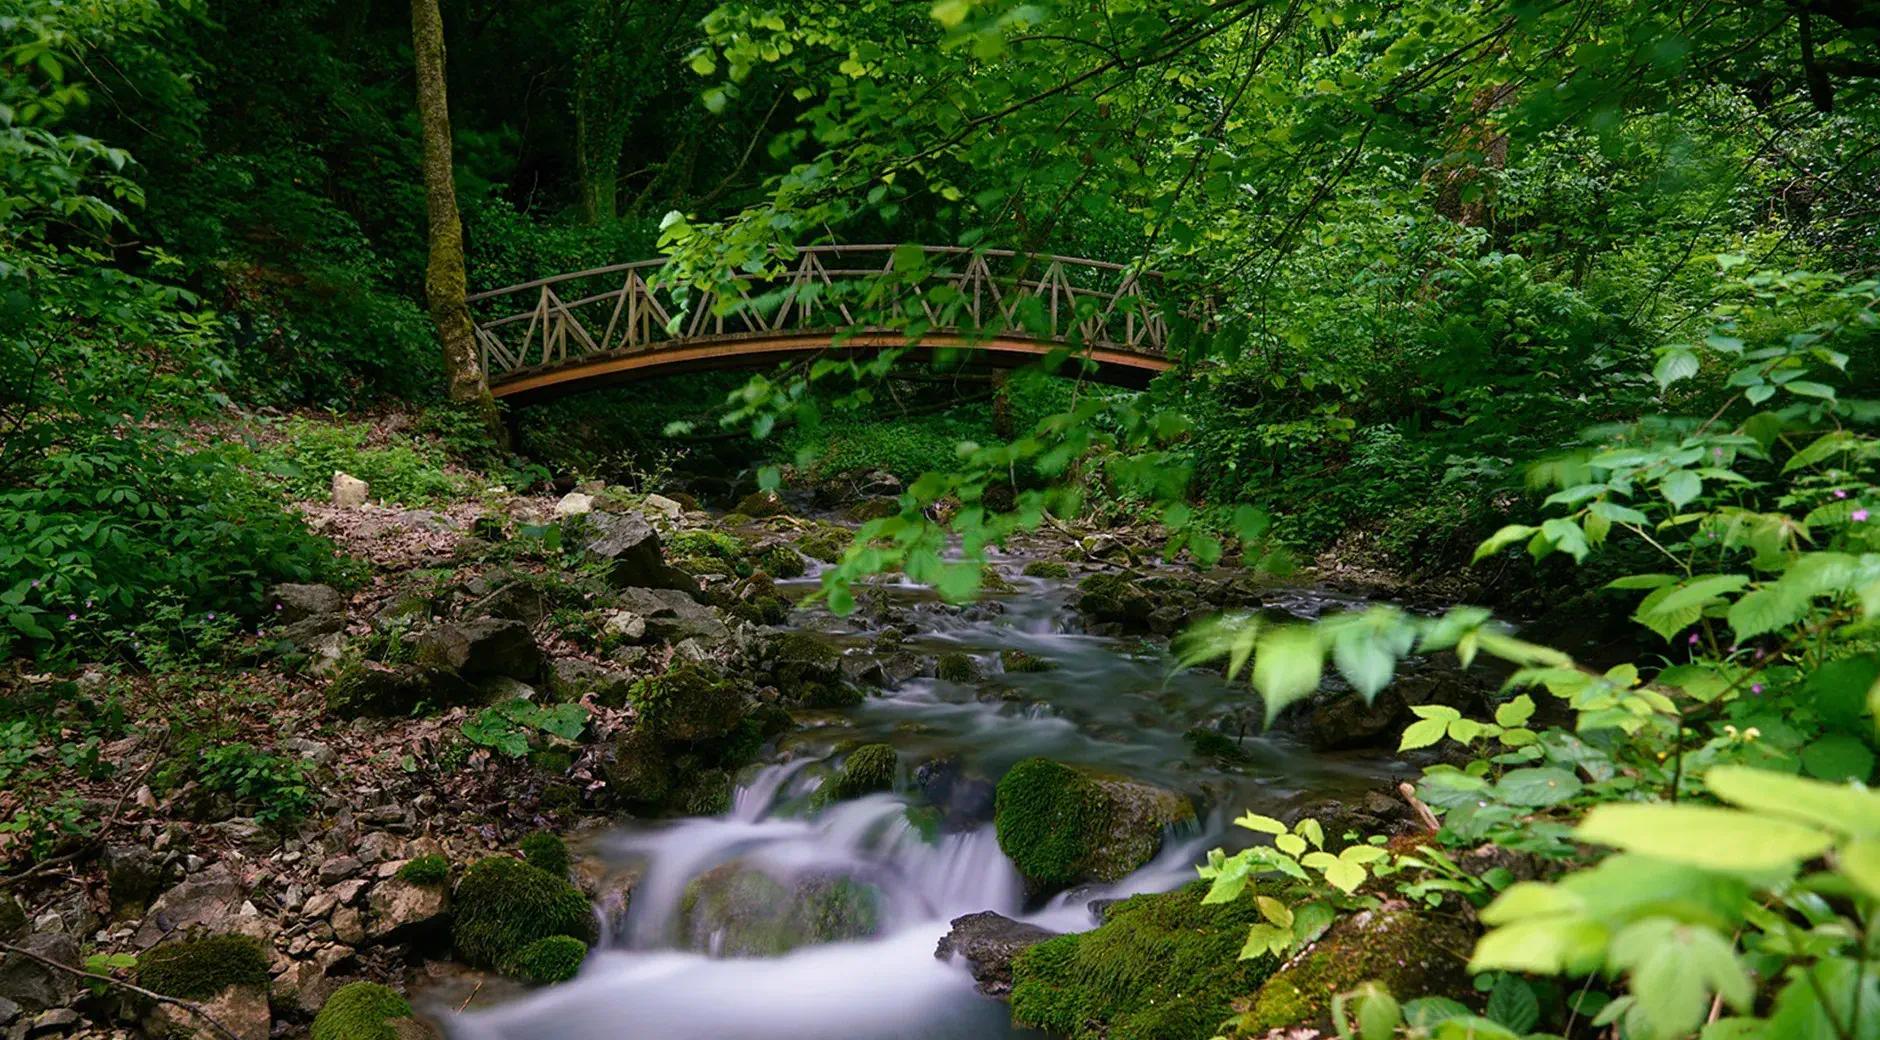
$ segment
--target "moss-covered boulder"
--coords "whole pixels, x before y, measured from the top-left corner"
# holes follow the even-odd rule
[[[646,677],[634,683],[628,694],[628,700],[638,715],[638,724],[666,742],[695,743],[726,737],[735,731],[749,709],[749,697],[742,684],[700,663],[686,662],[661,675]]]
[[[536,940],[515,953],[503,969],[506,975],[532,985],[545,985],[563,982],[573,978],[578,972],[588,953],[588,945],[577,938],[557,935]]]
[[[1466,965],[1475,940],[1474,932],[1460,920],[1399,904],[1359,912],[1340,919],[1313,945],[1291,959],[1260,986],[1247,1009],[1234,1023],[1239,1035],[1258,1037],[1277,1027],[1328,1027],[1332,998],[1365,982],[1377,981],[1393,994],[1462,997],[1471,993]]]
[[[140,986],[162,995],[185,999],[207,999],[232,986],[256,986],[265,989],[269,982],[269,957],[261,943],[253,937],[237,934],[222,934],[162,943],[141,954],[136,967],[137,982]]]
[[[342,718],[369,717],[395,717],[472,703],[480,699],[477,691],[456,672],[446,667],[422,664],[387,665],[354,659],[340,668],[325,690],[328,710]]]
[[[322,1006],[311,1027],[311,1040],[427,1040],[434,1034],[414,1018],[411,1006],[401,995],[385,986],[360,980],[341,987]]]
[[[566,843],[558,836],[548,831],[537,831],[526,836],[518,843],[518,849],[528,864],[555,877],[566,877],[569,871],[570,857]]]
[[[949,652],[941,655],[936,662],[935,673],[938,678],[945,681],[962,684],[971,684],[979,679],[979,668],[972,656],[962,652]]]
[[[833,563],[839,561],[853,539],[848,531],[837,527],[825,527],[799,539],[795,544],[795,548],[804,555],[825,563]]]
[[[1065,562],[1053,560],[1033,560],[1026,564],[1022,571],[1023,576],[1051,579],[1067,579],[1070,575],[1070,568]]]
[[[1056,666],[1054,662],[1017,649],[1007,649],[1000,652],[1001,665],[1006,673],[1036,673],[1054,670]]]
[[[1035,889],[1118,880],[1149,861],[1160,848],[1165,828],[1194,819],[1193,805],[1181,794],[1151,785],[1072,767],[1042,757],[1020,761],[998,782],[994,821],[1000,846]]]
[[[818,874],[783,881],[736,860],[708,871],[687,885],[680,904],[681,940],[687,947],[721,956],[775,956],[803,946],[862,938],[877,934],[881,923],[880,892],[872,886],[847,876]]]
[[[893,788],[898,768],[898,757],[892,747],[885,743],[872,743],[857,748],[845,759],[841,771],[827,784],[830,800],[846,799]]]
[[[799,577],[807,571],[807,565],[802,555],[788,545],[778,544],[767,548],[755,557],[754,562],[758,569],[774,578],[787,579]]]
[[[1084,579],[1078,586],[1077,610],[1088,619],[1125,630],[1146,630],[1156,607],[1154,599],[1138,585],[1122,575],[1101,572]]]
[[[589,903],[570,882],[515,858],[494,855],[473,865],[458,884],[453,901],[452,938],[457,957],[474,967],[503,970],[525,946],[551,936],[568,936],[590,944],[595,938],[596,927]]]
[[[614,802],[631,807],[644,808],[663,804],[670,794],[674,780],[671,756],[662,742],[646,727],[637,725],[624,731],[610,742],[602,768],[602,774],[607,784],[606,791]]]
[[[859,703],[864,698],[861,690],[847,681],[841,670],[842,655],[833,645],[806,632],[788,632],[777,636],[766,645],[766,676],[790,703],[809,708],[841,708]]]
[[[1077,1040],[1196,1040],[1217,1034],[1219,1025],[1233,1015],[1233,1001],[1252,991],[1274,970],[1275,960],[1268,955],[1245,961],[1237,959],[1249,926],[1260,918],[1251,898],[1209,907],[1201,902],[1208,886],[1196,883],[1171,893],[1136,896],[1107,907],[1102,924],[1092,931],[1050,939],[1024,950],[1013,960],[1011,1000],[1014,1021]]]

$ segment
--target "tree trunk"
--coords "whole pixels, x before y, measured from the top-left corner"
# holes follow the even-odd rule
[[[462,229],[454,191],[452,142],[447,103],[442,22],[438,0],[412,0],[413,35],[428,222],[428,258],[425,287],[428,309],[443,350],[450,401],[474,410],[499,439],[503,431],[482,368],[466,300],[466,278]]]
[[[598,77],[578,77],[575,108],[576,124],[576,157],[583,217],[590,224],[606,223],[616,217],[621,158],[627,129],[626,107],[619,99],[602,96]]]

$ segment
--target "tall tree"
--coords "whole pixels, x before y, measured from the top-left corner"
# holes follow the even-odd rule
[[[576,160],[583,217],[592,224],[612,220],[617,215],[624,145],[636,115],[671,72],[690,28],[695,25],[707,6],[699,0],[583,0],[575,32],[574,75],[574,112],[576,127]]]
[[[428,257],[425,288],[428,308],[443,350],[450,400],[475,410],[493,430],[500,430],[495,405],[479,362],[474,330],[467,307],[463,234],[454,191],[452,141],[447,102],[442,21],[438,0],[412,0],[413,35],[428,220]]]

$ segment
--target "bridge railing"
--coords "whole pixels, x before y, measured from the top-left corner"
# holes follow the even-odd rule
[[[485,372],[492,383],[589,358],[738,340],[890,330],[916,336],[939,332],[972,340],[1006,338],[1062,342],[1075,348],[1103,348],[1162,357],[1167,354],[1169,330],[1161,280],[1112,263],[1068,257],[941,246],[919,246],[919,270],[906,270],[910,246],[884,245],[811,246],[798,252],[781,275],[754,279],[729,304],[710,294],[660,284],[661,259],[613,265],[530,281],[469,296]]]

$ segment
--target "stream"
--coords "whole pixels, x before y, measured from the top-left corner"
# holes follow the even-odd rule
[[[1092,901],[1179,887],[1208,849],[1242,840],[1226,821],[1247,808],[1275,815],[1298,803],[1374,787],[1393,765],[1380,755],[1318,755],[1280,736],[1248,734],[1242,760],[1229,764],[1195,755],[1183,734],[1252,702],[1246,687],[1206,672],[1174,673],[1164,646],[1084,634],[1069,603],[1075,581],[1019,577],[1020,558],[996,561],[1014,588],[964,607],[941,605],[928,589],[904,583],[876,587],[888,604],[843,620],[819,610],[799,610],[791,622],[853,653],[869,653],[884,618],[909,633],[902,646],[927,655],[961,651],[974,656],[984,679],[972,685],[913,677],[846,710],[805,714],[762,763],[741,775],[732,810],[724,816],[626,824],[597,840],[600,855],[641,872],[623,921],[612,923],[576,979],[488,1009],[446,1016],[451,1037],[463,1040],[988,1040],[1042,1035],[1012,1025],[1006,1004],[978,994],[964,964],[935,959],[934,948],[954,917],[987,909],[1062,932],[1090,929]],[[1000,850],[990,818],[992,783],[1015,762],[1037,754],[1180,790],[1200,806],[1199,822],[1167,833],[1157,858],[1115,884],[1082,886],[1045,899],[1028,899],[1021,879]],[[717,937],[686,942],[687,887],[701,874],[734,861],[778,878],[841,877],[873,887],[880,920],[870,938],[805,946],[777,956],[712,956]],[[901,763],[895,790],[817,807],[814,791],[848,748],[877,740],[893,745]],[[1297,588],[1277,595],[1268,606],[1301,616],[1359,605],[1360,600]],[[1053,664],[1051,671],[1001,672],[1001,650],[1019,650]],[[814,574],[785,585],[814,586]]]

